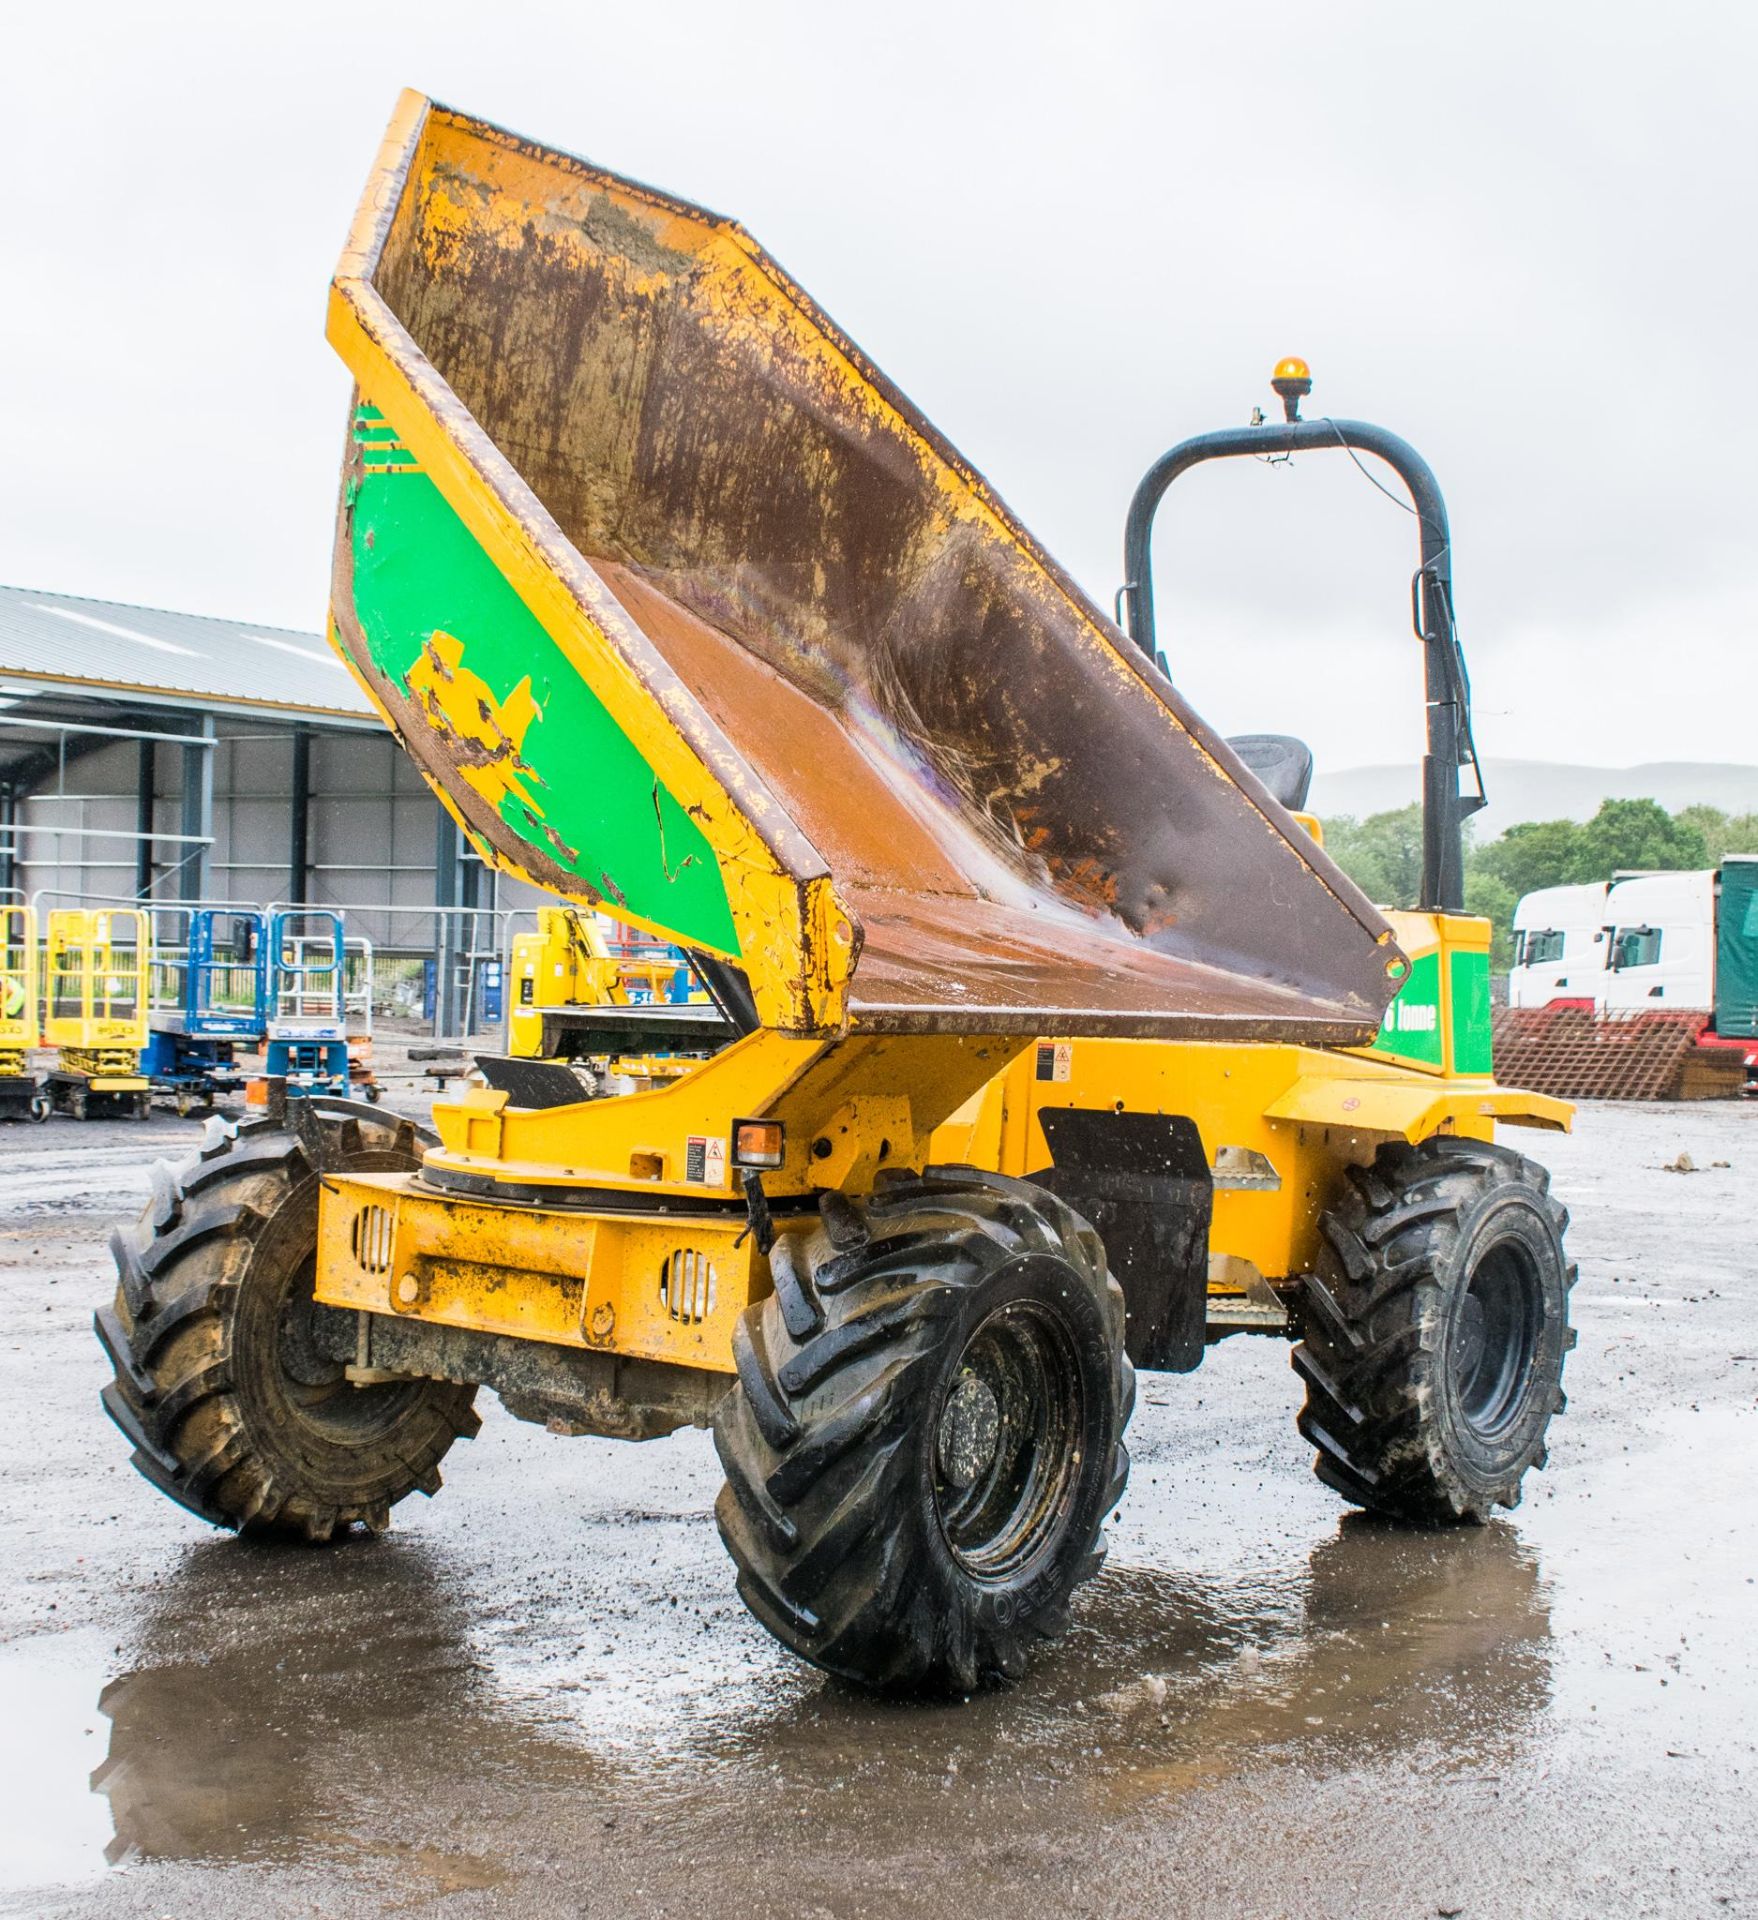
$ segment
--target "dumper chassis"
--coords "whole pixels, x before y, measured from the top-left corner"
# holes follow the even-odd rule
[[[671,1040],[713,1038],[662,1074],[582,1077],[581,1052],[662,1054],[623,1005],[570,1016],[570,1059],[484,1058],[480,1084],[434,1107],[435,1132],[322,1094],[239,1128],[220,1120],[114,1244],[120,1284],[96,1326],[116,1374],[103,1397],[148,1480],[213,1524],[313,1541],[380,1528],[477,1426],[476,1390],[555,1430],[640,1439],[711,1425],[726,1477],[716,1515],[750,1611],[800,1656],[863,1685],[956,1693],[1021,1674],[1103,1560],[1103,1522],[1124,1494],[1136,1367],[1188,1371],[1216,1340],[1250,1332],[1292,1339],[1318,1474],[1352,1503],[1420,1525],[1482,1519],[1542,1463],[1568,1345],[1565,1216],[1539,1167],[1493,1142],[1495,1122],[1563,1127],[1567,1108],[1495,1084],[1488,1054],[1488,928],[1460,910],[1461,768],[1475,766],[1439,488],[1404,442],[1360,423],[1300,421],[1305,368],[1277,369],[1287,419],[1176,448],[1145,480],[1129,523],[1126,633],[1090,607],[975,473],[733,224],[409,94],[395,116],[332,291],[330,335],[358,381],[337,533],[332,639],[485,861],[685,948],[714,1008],[662,1010]],[[1424,550],[1415,593],[1428,696],[1423,907],[1380,914],[1323,854],[1291,742],[1257,755],[1213,736],[1173,692],[1155,641],[1146,536],[1165,486],[1204,458],[1344,444],[1386,458],[1413,492]]]

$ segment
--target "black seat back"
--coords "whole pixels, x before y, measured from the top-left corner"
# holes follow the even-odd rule
[[[1313,772],[1313,757],[1309,746],[1295,737],[1276,734],[1249,734],[1229,737],[1227,743],[1279,803],[1293,811],[1304,810],[1307,801]]]

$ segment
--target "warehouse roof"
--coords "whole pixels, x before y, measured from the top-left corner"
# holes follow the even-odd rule
[[[322,636],[259,624],[164,611],[62,594],[0,586],[0,694],[18,680],[174,700],[181,704],[355,717],[372,714],[371,706]]]

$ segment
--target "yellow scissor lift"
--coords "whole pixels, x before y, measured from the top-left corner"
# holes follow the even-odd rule
[[[58,1051],[47,1085],[56,1109],[78,1119],[104,1116],[151,1118],[151,1085],[140,1064],[149,1037],[151,940],[147,913],[136,908],[53,909],[47,921],[45,1042]]]
[[[632,955],[615,951],[592,915],[571,906],[539,908],[534,931],[515,934],[511,947],[508,1061],[484,1063],[492,1084],[505,1084],[516,1097],[520,1060],[574,1062],[598,1084],[631,1091],[677,1077],[732,1037],[720,1012],[698,988],[685,1003],[672,1002],[667,995],[681,963],[667,948]],[[620,1049],[604,1023],[617,1020],[608,1008],[640,1008],[627,1023],[635,1051]]]
[[[52,1106],[39,1074],[30,1067],[29,1055],[41,1042],[39,974],[40,954],[36,912],[28,903],[0,902],[0,1118],[46,1121]]]
[[[1496,1115],[1561,1120],[1496,1087],[1478,1048],[1483,924],[1438,908],[1413,929],[1414,952],[1132,640],[1089,603],[961,458],[736,224],[409,94],[388,131],[333,286],[328,332],[357,381],[331,584],[334,644],[485,863],[686,950],[724,1038],[667,1084],[591,1099],[566,1064],[536,1059],[434,1108],[434,1135],[360,1104],[316,1098],[211,1143],[115,1241],[120,1284],[97,1329],[116,1369],[104,1401],[150,1481],[215,1524],[314,1540],[385,1523],[396,1500],[430,1491],[483,1383],[519,1418],[635,1440],[711,1421],[727,1478],[716,1513],[751,1610],[804,1658],[871,1685],[962,1689],[1020,1671],[1102,1559],[1102,1523],[1124,1490],[1135,1364],[1189,1365],[1215,1281],[1302,1341],[1309,1435],[1347,1498],[1411,1520],[1474,1517],[1516,1497],[1559,1397],[1569,1271],[1542,1171],[1485,1139]],[[645,1007],[587,1007],[603,1055],[637,1053]]]

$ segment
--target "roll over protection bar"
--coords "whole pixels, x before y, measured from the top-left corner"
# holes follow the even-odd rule
[[[1147,470],[1131,499],[1125,530],[1125,582],[1117,597],[1128,635],[1156,664],[1165,665],[1158,650],[1152,578],[1151,537],[1157,507],[1173,481],[1203,461],[1243,455],[1278,458],[1300,451],[1339,447],[1375,454],[1393,468],[1409,491],[1420,529],[1420,565],[1412,581],[1413,628],[1424,646],[1427,731],[1423,771],[1423,871],[1420,907],[1430,911],[1460,911],[1463,906],[1463,825],[1486,801],[1472,734],[1469,685],[1453,605],[1449,524],[1443,495],[1430,467],[1409,443],[1384,428],[1363,421],[1295,418],[1196,435],[1177,444]],[[1478,790],[1473,794],[1461,793],[1460,768],[1471,766]]]

